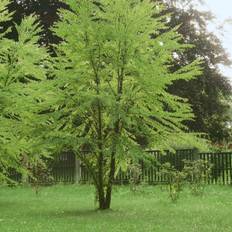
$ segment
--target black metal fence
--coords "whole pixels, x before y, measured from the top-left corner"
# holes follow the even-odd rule
[[[53,178],[54,182],[74,183],[75,182],[76,162],[75,155],[71,153],[66,153],[61,155],[55,159],[51,169],[51,174]]]
[[[207,161],[213,165],[211,176],[207,180],[207,184],[232,184],[232,152],[216,153],[199,153],[194,150],[177,150],[175,154],[168,151],[163,153],[159,151],[147,151],[155,158],[153,163],[140,162],[141,168],[141,174],[140,181],[145,182],[151,184],[159,184],[167,182],[165,176],[160,175],[160,165],[156,164],[162,164],[168,162],[172,165],[178,170],[182,170],[184,166],[183,160],[188,160],[192,161],[194,160],[201,159]],[[54,178],[55,182],[63,182],[74,183],[76,179],[76,171],[78,171],[80,175],[79,181],[82,183],[86,183],[91,182],[91,177],[88,170],[84,165],[80,165],[80,170],[76,170],[76,166],[75,157],[70,154],[65,154],[60,157],[56,162],[53,169],[52,174]],[[119,171],[115,179],[115,184],[124,184],[129,182],[130,176],[130,172],[125,172]]]
[[[184,166],[183,160],[187,160],[191,161],[200,159],[207,161],[213,165],[211,176],[205,181],[209,184],[223,184],[225,185],[232,184],[232,152],[206,153],[199,153],[194,150],[178,150],[174,153],[167,151],[163,153],[159,151],[148,151],[154,159],[154,163],[149,163],[142,161],[140,162],[141,172],[140,181],[145,182],[151,184],[161,184],[166,182],[166,177],[160,174],[160,165],[156,164],[162,164],[168,162],[178,170],[182,170]],[[51,174],[53,178],[53,182],[58,183],[73,183],[77,182],[86,183],[91,182],[91,177],[87,168],[76,159],[74,155],[70,153],[66,153],[56,158],[53,163],[51,170]],[[115,184],[124,184],[129,183],[130,175],[130,171],[124,172],[120,170],[117,175],[115,179]],[[20,176],[16,175],[14,179],[20,180]]]

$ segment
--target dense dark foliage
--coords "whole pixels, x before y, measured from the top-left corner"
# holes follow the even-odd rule
[[[209,21],[213,19],[213,15],[209,12],[201,12],[194,7],[195,1],[190,0],[186,1],[180,0],[173,0],[167,1],[163,0],[168,6],[168,12],[173,14],[170,18],[170,26],[180,25],[179,32],[183,37],[183,39],[186,43],[190,43],[194,45],[194,47],[183,54],[178,54],[176,61],[176,65],[177,67],[190,62],[197,57],[201,57],[203,60],[203,75],[199,78],[190,82],[180,81],[176,82],[170,89],[171,92],[183,97],[188,98],[193,107],[193,110],[196,117],[195,121],[193,121],[187,123],[191,131],[203,132],[207,133],[213,142],[218,143],[228,142],[231,137],[231,131],[228,125],[231,121],[229,110],[228,98],[231,94],[231,87],[228,78],[223,75],[218,68],[217,64],[231,65],[231,60],[216,35],[207,31],[207,25]]]

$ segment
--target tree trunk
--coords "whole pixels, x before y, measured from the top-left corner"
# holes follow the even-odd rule
[[[113,152],[111,156],[111,159],[110,170],[108,184],[106,192],[106,206],[110,208],[111,202],[112,189],[113,185],[114,178],[115,172],[115,164],[116,166],[115,157],[115,152]]]
[[[105,198],[100,200],[99,198],[99,210],[106,210],[110,208],[108,205],[107,207],[106,200]]]
[[[107,191],[106,195],[104,197],[100,197],[100,195],[98,199],[99,203],[98,201],[99,205],[99,210],[105,210],[110,209],[111,203],[111,202],[112,186],[109,187],[110,191]]]
[[[110,209],[111,204],[111,200],[113,184],[115,172],[115,152],[113,152],[111,156],[110,169],[109,177],[108,178],[108,182],[106,186],[104,186],[104,184],[98,186],[98,193],[99,209],[102,210]],[[103,179],[102,179],[101,183],[104,183]],[[106,191],[104,191],[104,188],[106,188]],[[103,178],[103,176],[101,177]]]

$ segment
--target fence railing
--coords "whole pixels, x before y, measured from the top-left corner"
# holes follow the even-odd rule
[[[199,153],[194,150],[177,150],[174,154],[168,151],[162,153],[159,151],[148,151],[154,158],[154,162],[149,164],[143,161],[140,162],[141,172],[140,181],[145,182],[149,184],[161,184],[166,182],[166,178],[164,175],[160,175],[160,165],[156,164],[162,164],[168,162],[178,170],[182,170],[184,166],[183,160],[187,160],[191,161],[199,159],[207,161],[213,165],[212,171],[210,177],[205,181],[209,184],[223,184],[225,185],[232,184],[232,152],[216,153]],[[63,154],[56,159],[52,165],[51,174],[55,183],[61,182],[66,183],[73,183],[77,182],[86,183],[91,182],[91,176],[87,168],[76,159],[74,155],[70,153],[65,153],[67,154]],[[130,171],[124,172],[120,170],[117,175],[115,179],[115,184],[124,184],[129,183],[130,175]],[[17,174],[17,181],[20,178]]]

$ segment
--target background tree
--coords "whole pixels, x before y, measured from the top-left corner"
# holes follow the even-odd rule
[[[165,17],[159,17],[162,10],[161,5],[149,3],[151,1],[121,0],[116,1],[102,0],[97,2],[86,0],[66,0],[65,3],[69,5],[70,10],[60,10],[60,21],[56,23],[53,29],[55,35],[60,38],[62,42],[54,47],[57,56],[53,59],[54,65],[53,71],[54,75],[46,86],[50,86],[50,92],[55,92],[55,98],[57,102],[44,111],[44,115],[50,115],[50,124],[46,126],[47,141],[73,151],[87,167],[92,176],[96,189],[100,209],[109,209],[111,201],[112,186],[117,167],[124,165],[129,160],[135,162],[146,156],[144,149],[137,140],[137,136],[141,135],[150,138],[146,146],[150,148],[165,149],[170,148],[169,139],[174,133],[176,138],[184,139],[188,128],[183,125],[184,121],[191,119],[193,115],[190,106],[185,99],[171,94],[166,91],[173,81],[181,79],[189,80],[201,74],[199,66],[199,61],[195,61],[172,72],[173,52],[179,50],[183,51],[190,46],[179,43],[182,37],[177,33],[177,28],[173,28],[162,34],[162,30],[167,29]],[[156,38],[151,40],[151,35]],[[83,153],[86,149],[89,153]]]
[[[221,42],[214,33],[208,31],[207,26],[209,22],[214,18],[211,12],[203,12],[197,9],[196,5],[196,1],[188,0],[164,0],[167,7],[166,13],[171,13],[169,20],[169,25],[172,27],[180,24],[178,31],[183,37],[184,42],[194,44],[193,48],[184,53],[180,53],[176,54],[176,68],[180,67],[183,65],[190,63],[198,57],[201,57],[203,61],[203,72],[200,78],[188,82],[182,81],[177,82],[169,88],[170,92],[182,97],[187,98],[193,107],[193,111],[195,115],[195,121],[190,121],[186,124],[190,130],[197,132],[203,132],[208,134],[210,139],[215,143],[221,143],[230,141],[231,137],[231,128],[227,125],[231,123],[231,117],[229,113],[230,107],[228,103],[228,99],[231,95],[231,86],[227,77],[225,77],[219,69],[217,64],[230,65],[231,61]]]

